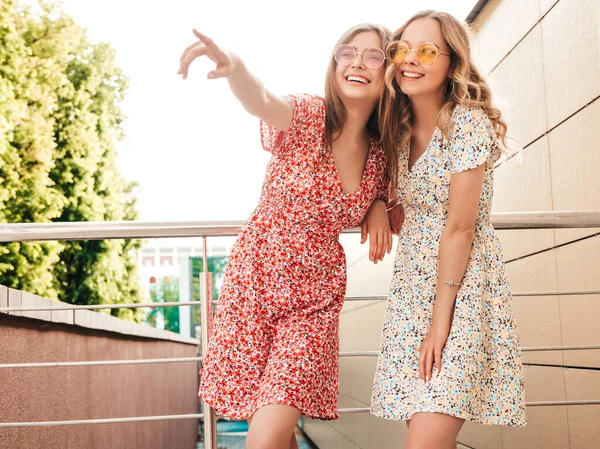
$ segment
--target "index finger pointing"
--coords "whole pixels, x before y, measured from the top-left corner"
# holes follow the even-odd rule
[[[197,30],[193,28],[193,32],[196,37],[208,47],[212,49],[218,49],[218,47],[211,38],[201,33]]]
[[[194,29],[193,32],[196,37],[208,48],[210,49],[213,56],[216,60],[221,60],[225,57],[225,53],[221,49],[211,38],[199,32],[198,30]]]

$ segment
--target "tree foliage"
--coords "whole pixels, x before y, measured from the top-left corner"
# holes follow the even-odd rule
[[[0,220],[7,223],[132,220],[136,218],[134,184],[125,181],[118,170],[115,143],[124,136],[121,125],[125,118],[120,106],[127,89],[127,79],[116,65],[114,49],[107,43],[91,43],[83,30],[53,2],[42,1],[29,7],[16,0],[3,0],[0,4]],[[134,253],[140,243],[130,240],[13,243],[0,246],[0,284],[76,304],[139,302],[141,297]],[[133,319],[141,318],[140,313],[127,310],[116,311],[112,314]]]

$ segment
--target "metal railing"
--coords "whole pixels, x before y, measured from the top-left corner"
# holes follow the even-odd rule
[[[204,222],[155,222],[130,221],[126,222],[86,222],[54,223],[0,224],[0,242],[5,242],[59,240],[93,240],[143,238],[202,237],[237,236],[243,225],[244,221]],[[491,214],[491,221],[496,230],[579,228],[600,228],[600,211],[562,211],[560,212],[535,212],[501,213]],[[358,229],[350,229],[343,233],[358,233]]]
[[[0,312],[48,311],[69,310],[75,313],[79,310],[123,308],[201,306],[201,357],[65,362],[18,363],[0,364],[0,369],[19,368],[41,368],[169,363],[199,363],[206,354],[213,309],[211,273],[207,272],[207,237],[237,236],[244,222],[117,222],[55,223],[29,224],[0,224],[0,242],[59,240],[81,240],[137,238],[201,237],[203,242],[203,271],[200,275],[200,301],[192,301],[172,303],[149,303],[109,304],[82,306],[34,307],[0,307]],[[600,228],[600,211],[581,212],[577,211],[545,212],[492,214],[492,223],[497,230],[520,229],[593,228]],[[17,427],[77,425],[188,419],[204,419],[205,448],[212,449],[217,447],[216,425],[217,415],[208,404],[204,402],[204,414],[195,414],[133,417],[40,422],[18,422],[0,423],[0,427]],[[514,292],[513,296],[527,297],[600,294],[600,290],[581,290],[577,291],[562,291]],[[572,345],[568,346],[550,346],[522,347],[521,351],[575,351],[600,349],[600,345]],[[599,405],[600,399],[586,400],[528,402],[527,407],[551,406]],[[374,357],[378,355],[377,351],[340,352],[340,357]],[[384,301],[387,296],[369,296],[365,297],[346,297],[344,301]],[[369,413],[370,408],[338,409],[339,414]],[[356,228],[345,233],[357,233]]]

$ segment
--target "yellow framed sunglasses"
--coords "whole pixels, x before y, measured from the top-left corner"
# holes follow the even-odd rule
[[[415,50],[418,61],[422,64],[427,65],[433,64],[439,55],[450,56],[450,54],[441,53],[439,48],[433,42],[423,42],[416,48],[411,49],[405,41],[394,41],[387,46],[386,53],[390,60],[397,64],[403,63],[411,52]]]

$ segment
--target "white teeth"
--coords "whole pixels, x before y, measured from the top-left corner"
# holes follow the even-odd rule
[[[348,76],[347,80],[350,82],[351,81],[358,82],[362,84],[366,84],[369,82],[366,78],[355,76]]]
[[[412,72],[402,72],[403,74],[403,76],[411,78],[420,78],[424,76],[424,75]]]

